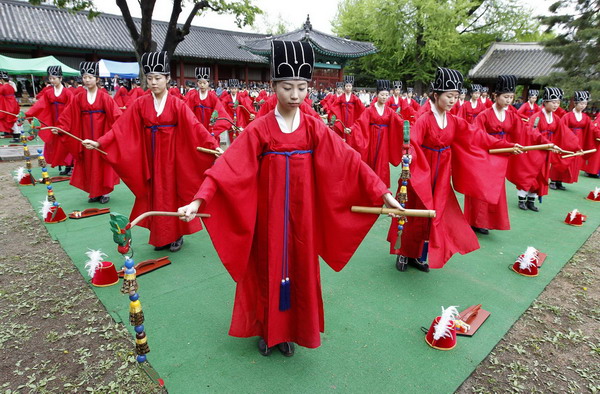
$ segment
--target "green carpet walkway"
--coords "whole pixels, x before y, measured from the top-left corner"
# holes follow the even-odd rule
[[[517,210],[514,186],[507,185],[512,231],[492,231],[489,236],[480,236],[481,249],[466,256],[457,255],[442,269],[425,274],[411,268],[403,273],[397,271],[385,240],[389,222],[385,216],[379,219],[347,267],[338,274],[322,263],[322,281],[326,321],[321,347],[314,350],[298,348],[295,357],[285,359],[278,351],[265,358],[256,351],[256,339],[233,338],[227,335],[234,296],[234,283],[221,264],[205,231],[185,237],[184,249],[171,255],[172,264],[139,278],[140,296],[146,318],[146,330],[151,351],[147,358],[164,380],[169,393],[229,392],[321,392],[341,390],[348,392],[414,392],[451,393],[465,380],[590,235],[600,224],[600,204],[583,199],[588,192],[600,184],[599,180],[582,177],[577,185],[567,185],[567,192],[553,191],[545,197],[539,213]],[[84,276],[85,253],[89,248],[101,249],[118,268],[123,264],[109,230],[107,215],[46,225],[52,237],[58,240]],[[459,337],[457,348],[446,352],[432,349],[425,342],[421,326],[428,327],[443,306],[458,305],[460,309],[480,302],[492,315],[473,338]],[[507,268],[527,246],[533,246],[549,255],[537,278],[528,278],[514,273]],[[120,293],[120,286],[93,288],[111,315],[128,326],[128,298]],[[86,194],[63,182],[54,184],[55,193],[66,213],[100,205],[87,203]],[[165,252],[156,252],[147,244],[148,230],[135,228],[132,235],[136,261],[164,256]],[[115,190],[108,205],[113,212],[128,214],[134,197],[122,183]],[[44,186],[20,188],[37,212],[46,194]],[[583,227],[572,227],[563,223],[566,214],[575,207],[589,216]]]

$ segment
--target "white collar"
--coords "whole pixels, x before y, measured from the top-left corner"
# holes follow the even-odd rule
[[[99,88],[95,88],[97,89],[92,94],[88,89],[86,93],[87,95],[87,100],[89,104],[94,104]]]
[[[578,122],[582,120],[583,116],[583,112],[577,112],[574,107],[573,112],[575,117]]]
[[[552,124],[553,120],[553,113],[551,112],[548,113],[545,108],[542,108],[542,111],[545,117],[548,124]]]
[[[346,102],[350,101],[350,100],[352,93],[344,93],[345,95]]]
[[[54,93],[55,97],[59,97],[61,94],[63,89],[63,85],[61,83],[58,87],[54,87]]]
[[[298,128],[300,124],[300,117],[299,115],[300,111],[298,107],[297,109],[292,122],[292,129],[290,130],[285,120],[279,111],[276,104],[274,112],[276,119],[280,128],[283,133],[288,134],[293,132],[298,129]]]
[[[477,108],[477,107],[479,100],[475,100],[474,102],[471,98],[470,102],[473,109],[476,108]]]
[[[235,94],[230,94],[233,102],[235,103],[237,96],[237,94],[233,95]]]
[[[528,101],[528,103],[530,107],[532,110],[536,108],[534,106],[535,104],[536,103],[532,103]]]
[[[202,93],[199,89],[198,91],[200,100],[205,100],[207,98],[209,91],[208,89],[205,93]]]
[[[156,111],[158,117],[161,115],[165,107],[166,102],[169,95],[167,91],[164,93],[162,101],[159,101],[153,92],[152,93],[154,103],[154,107]]]
[[[385,105],[379,106],[380,105],[376,102],[374,106],[377,112],[380,116],[383,116],[385,109]]]
[[[401,96],[392,96],[394,99],[394,104],[398,104],[400,97]]]
[[[499,109],[495,103],[492,107],[493,107],[495,114],[497,118],[500,122],[503,122],[505,120],[506,116],[506,109],[502,108],[503,109]]]
[[[437,106],[433,102],[431,105],[431,110],[435,117],[437,123],[440,128],[441,129],[445,129],[447,125],[447,116],[445,111],[443,114],[438,112]]]

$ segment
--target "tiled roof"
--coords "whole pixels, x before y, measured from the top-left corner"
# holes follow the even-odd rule
[[[493,43],[480,61],[469,73],[469,77],[474,80],[481,79],[495,79],[498,75],[507,74],[511,74],[515,75],[520,79],[534,79],[538,77],[550,74],[552,72],[562,70],[554,66],[560,61],[560,56],[552,54],[544,49],[544,46],[538,43]]]
[[[71,48],[81,50],[93,50],[99,52],[112,52],[133,54],[133,47],[128,30],[121,15],[101,14],[89,21],[85,12],[74,13],[52,6],[33,6],[27,2],[4,0],[0,2],[0,44]],[[266,63],[269,59],[252,53],[240,47],[245,41],[267,37],[263,34],[245,33],[191,26],[189,35],[176,48],[174,56],[256,63]],[[153,21],[152,28],[153,39],[160,45],[164,40],[168,26],[167,22]],[[139,30],[141,19],[133,18]]]
[[[308,39],[316,53],[329,57],[348,58],[355,58],[371,54],[376,53],[377,49],[372,43],[368,42],[355,41],[344,38],[333,36],[313,29],[308,17],[303,28],[287,33],[279,35],[247,40],[244,47],[253,53],[270,56],[271,47],[270,40],[281,40],[298,41]]]

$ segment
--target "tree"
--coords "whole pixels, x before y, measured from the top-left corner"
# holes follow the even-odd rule
[[[539,22],[530,17],[531,11],[514,0],[344,0],[340,3],[333,30],[339,35],[356,40],[374,42],[380,53],[358,59],[350,63],[348,71],[356,73],[358,83],[371,84],[377,79],[406,80],[419,90],[432,79],[437,66],[452,67],[466,73],[479,59],[493,41],[515,41],[536,40],[540,38]]]
[[[540,18],[543,24],[547,26],[547,31],[554,31],[556,36],[552,39],[545,42],[546,50],[561,56],[561,60],[556,66],[563,69],[559,72],[555,72],[546,77],[538,78],[535,82],[540,84],[558,86],[567,92],[575,90],[590,90],[594,93],[600,92],[600,71],[599,67],[600,61],[600,0],[577,0],[575,7],[571,13],[558,14],[570,4],[572,8],[572,3],[564,2],[557,2],[551,5],[549,9],[552,15]]]
[[[263,11],[251,4],[251,0],[187,0],[194,5],[182,27],[178,26],[177,21],[182,11],[182,6],[186,0],[174,0],[166,35],[161,49],[168,52],[169,57],[171,57],[179,43],[183,41],[189,33],[192,20],[195,16],[207,11],[211,11],[221,14],[229,13],[234,15],[238,26],[252,25],[256,15]],[[114,0],[122,13],[123,18],[131,36],[135,53],[138,61],[143,53],[157,50],[157,43],[153,40],[151,26],[156,0],[138,0],[142,16],[139,30],[133,18],[126,0]],[[63,8],[67,8],[75,12],[78,11],[87,10],[90,19],[98,15],[93,0],[52,0],[53,5]],[[38,5],[42,3],[42,0],[29,0],[30,3]]]

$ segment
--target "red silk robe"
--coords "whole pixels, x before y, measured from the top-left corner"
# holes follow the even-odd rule
[[[563,133],[573,133],[577,138],[579,143],[579,147],[584,150],[595,149],[594,135],[591,126],[591,121],[588,115],[583,112],[581,121],[577,121],[573,112],[571,111],[561,118],[560,123]],[[577,183],[580,171],[584,166],[584,161],[591,155],[586,156],[578,156],[566,159],[560,159],[565,162],[566,168],[562,171],[551,172],[551,179],[555,181],[559,181],[567,183]]]
[[[535,102],[532,107],[529,102],[526,102],[521,105],[517,112],[522,119],[526,119],[529,120],[531,116],[541,110],[541,109]]]
[[[506,195],[505,184],[503,181],[501,188],[499,199],[497,204],[490,204],[475,197],[465,196],[464,201],[464,212],[467,222],[472,226],[482,228],[501,230],[510,230],[510,225]],[[527,132],[524,129],[523,123],[515,111],[505,111],[505,119],[501,122],[496,115],[493,108],[489,108],[479,114],[475,121],[475,126],[484,131],[495,138],[513,143],[518,143],[522,133]],[[505,178],[508,168],[509,154],[501,155],[489,155],[496,171],[499,171]]]
[[[59,127],[82,139],[98,140],[102,136],[107,133],[122,112],[105,90],[97,89],[94,103],[90,104],[87,99],[87,91],[73,97],[69,105],[63,112],[60,120]],[[119,183],[119,178],[100,152],[84,148],[80,142],[63,134],[59,136],[60,140],[74,157],[75,164],[71,178],[70,184],[88,193],[91,198],[98,197],[112,192],[114,185]]]
[[[234,103],[233,97],[228,91],[224,91],[219,98],[223,104],[227,112],[231,118],[238,127],[244,128],[251,122],[250,117],[251,114],[257,115],[252,103],[249,99],[240,94],[240,91],[236,96],[236,103]],[[229,133],[229,141],[233,142],[237,135],[235,135],[234,131],[230,130]]]
[[[120,108],[127,107],[131,99],[128,90],[123,86],[121,86],[117,92],[115,94],[113,98],[118,106]]]
[[[154,105],[154,95],[145,95],[134,102],[107,134],[98,140],[102,149],[109,153],[106,158],[136,197],[130,217],[132,219],[147,211],[176,211],[179,207],[189,203],[203,180],[203,173],[214,163],[214,156],[195,150],[199,145],[213,150],[218,146],[215,140],[201,124],[184,102],[168,94],[163,112],[158,117]],[[161,246],[174,242],[182,236],[196,232],[203,229],[198,218],[186,223],[175,217],[163,217],[157,216],[145,219],[138,224],[150,230],[150,245]]]
[[[600,172],[600,114],[598,114],[591,124],[591,131],[594,136],[595,140],[595,147],[598,151],[588,156],[584,165],[582,169],[586,172],[590,174],[599,174]]]
[[[478,100],[476,107],[473,107],[473,102],[469,100],[469,101],[464,103],[460,108],[457,115],[459,117],[466,120],[470,124],[474,124],[477,116],[487,108]]]
[[[431,100],[429,99],[427,99],[425,103],[421,106],[419,110],[415,116],[416,119],[419,119],[423,114],[428,113],[431,111]]]
[[[346,101],[346,93],[343,93],[341,96],[337,97],[330,107],[333,115],[334,115],[342,122],[344,126],[350,128],[366,108],[357,96],[351,93],[349,97],[349,101]],[[334,131],[341,137],[343,137],[344,132],[342,124],[340,122],[336,122],[334,126]]]
[[[352,132],[347,138],[349,145],[359,152],[362,158],[387,186],[390,187],[390,172],[389,163],[397,167],[402,160],[403,136],[403,119],[389,107],[385,106],[383,115],[379,115],[375,106],[369,106],[355,122],[352,128]]]
[[[485,109],[489,108],[493,105],[493,101],[488,97],[484,100],[484,99],[481,95],[479,99],[478,98],[479,103],[484,105]]]
[[[457,101],[449,112],[453,115],[457,116],[461,107],[468,101],[464,100],[457,100]]]
[[[373,215],[357,214],[350,212],[351,205],[381,206],[381,196],[388,192],[383,183],[361,159],[359,154],[345,144],[320,121],[301,113],[300,127],[289,135],[281,132],[273,112],[253,122],[206,174],[206,179],[195,197],[205,199],[205,211],[211,214],[205,223],[215,248],[228,272],[237,283],[233,314],[229,334],[238,337],[262,336],[269,347],[284,342],[294,342],[301,346],[312,348],[320,346],[320,332],[324,332],[324,319],[320,280],[319,256],[336,271],[340,271],[347,263],[376,219]],[[285,250],[287,250],[291,295],[291,309],[282,311],[278,308]],[[287,197],[289,211],[285,211],[286,193],[286,178],[289,186]],[[280,152],[295,152],[286,156]]]
[[[183,96],[182,96],[181,92],[178,87],[172,87],[168,89],[168,94],[177,98],[181,100],[183,100]]]
[[[210,126],[210,120],[213,112],[217,110],[219,118],[231,119],[222,103],[213,91],[208,91],[205,99],[203,101],[200,97],[200,92],[196,89],[191,89],[186,95],[184,100],[188,107],[193,111],[197,118],[204,127],[207,130],[216,138],[217,142],[220,141],[220,135],[221,133],[230,129],[232,125],[226,120],[217,120],[214,125]]]
[[[139,97],[141,97],[145,93],[143,89],[140,87],[135,87],[129,91],[129,97],[130,97],[129,101],[132,103]]]
[[[54,87],[43,90],[41,95],[37,102],[26,112],[26,117],[35,117],[39,119],[43,127],[50,126],[58,126],[62,114],[73,98],[73,94],[70,89],[63,88],[59,96],[55,95]],[[62,143],[60,138],[49,130],[41,130],[39,133],[40,138],[44,141],[44,147],[43,154],[46,161],[51,167],[60,166],[69,166],[73,164],[73,157]]]
[[[0,84],[0,110],[8,112],[12,114],[16,115],[20,112],[20,108],[15,96],[15,91],[12,86],[8,83]],[[12,129],[14,125],[17,120],[17,116],[9,115],[10,114],[0,113],[0,132],[13,133]]]
[[[390,243],[390,253],[419,259],[423,251],[424,241],[429,240],[429,267],[441,269],[454,253],[466,254],[479,248],[477,237],[468,224],[460,208],[452,186],[460,193],[478,198],[492,204],[497,204],[504,182],[504,174],[493,167],[502,165],[494,161],[487,151],[493,148],[513,147],[511,143],[496,139],[480,130],[467,124],[464,120],[447,113],[448,124],[444,129],[440,129],[433,113],[429,111],[418,119],[411,131],[411,150],[413,158],[410,166],[411,178],[408,184],[408,195],[407,208],[436,210],[436,218],[409,218],[404,227],[401,238],[401,249],[395,249],[398,220],[393,218],[387,239]]]

